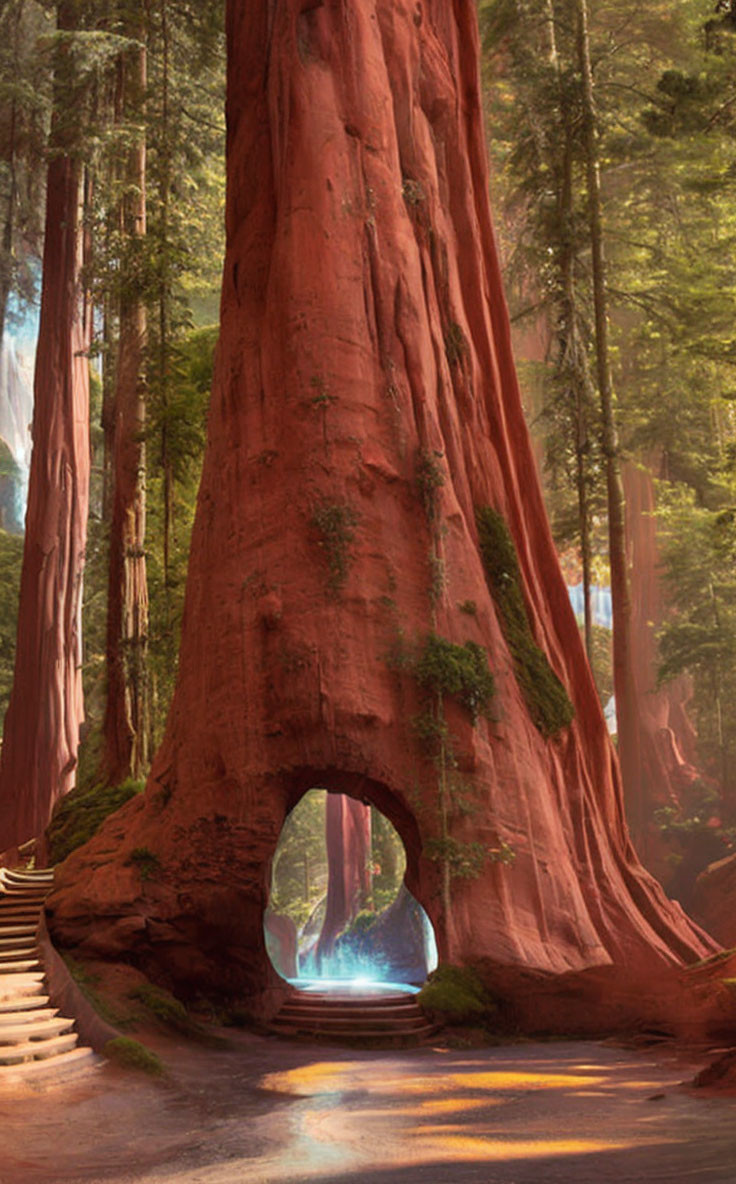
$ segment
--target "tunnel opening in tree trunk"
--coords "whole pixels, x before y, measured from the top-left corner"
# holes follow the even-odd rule
[[[264,914],[264,937],[268,956],[276,972],[298,990],[374,990],[385,984],[417,989],[437,965],[437,945],[431,919],[405,883],[409,860],[401,836],[392,822],[366,797],[361,799],[319,788],[308,789],[286,817],[272,861],[268,904]]]

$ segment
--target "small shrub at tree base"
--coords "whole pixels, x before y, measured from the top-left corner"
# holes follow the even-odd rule
[[[183,1004],[168,992],[149,983],[145,983],[130,992],[130,998],[140,1001],[155,1017],[163,1023],[180,1031],[186,1031],[192,1026],[192,1022]]]
[[[440,1015],[446,1022],[454,1024],[476,1023],[480,1020],[489,1018],[496,1011],[496,1006],[476,972],[470,968],[441,963],[429,976],[427,982],[417,995],[417,1002],[426,1010]]]
[[[161,866],[158,857],[146,847],[140,847],[133,850],[126,861],[126,864],[136,866],[140,874],[141,880],[149,880],[155,873],[159,871]]]
[[[46,833],[50,864],[61,863],[73,851],[92,838],[106,818],[143,790],[144,782],[128,779],[118,786],[95,786],[91,789],[75,789],[61,799],[57,805]]]
[[[546,737],[554,736],[570,723],[574,716],[574,709],[565,689],[552,669],[546,656],[534,640],[523,595],[521,577],[514,543],[507,525],[501,514],[488,505],[476,510],[481,557],[488,581],[499,615],[504,635],[513,659],[517,680],[535,726]]]
[[[161,1076],[164,1072],[164,1067],[159,1057],[139,1042],[127,1037],[120,1036],[108,1041],[105,1045],[103,1051],[107,1058],[114,1061],[123,1067],[137,1070],[153,1076]]]

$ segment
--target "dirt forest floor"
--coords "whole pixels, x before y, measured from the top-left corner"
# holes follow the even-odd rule
[[[215,1049],[189,1042],[159,1041],[158,1049],[169,1070],[162,1080],[105,1065],[66,1085],[26,1087],[0,1093],[0,1184],[297,1184],[459,1184],[474,1180],[486,1184],[606,1184],[736,1182],[736,1097],[711,1096],[683,1085],[704,1062],[670,1047],[637,1052],[609,1042],[524,1043],[465,1048],[438,1047],[386,1053],[300,1045],[236,1031],[228,1034],[229,1046]]]

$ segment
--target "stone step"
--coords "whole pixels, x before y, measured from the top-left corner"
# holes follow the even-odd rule
[[[37,958],[26,959],[10,961],[4,961],[2,965],[2,976],[6,975],[29,972],[39,969],[41,964]]]
[[[432,1025],[426,1024],[421,1028],[404,1029],[399,1027],[380,1032],[370,1029],[356,1027],[340,1032],[328,1032],[307,1027],[297,1028],[287,1024],[280,1024],[275,1020],[268,1026],[274,1034],[287,1038],[301,1040],[305,1039],[328,1043],[353,1045],[362,1044],[374,1047],[412,1047],[420,1044],[435,1034],[436,1030]]]
[[[396,993],[378,996],[370,995],[361,996],[353,993],[341,995],[337,992],[309,992],[296,990],[287,1002],[291,1004],[297,1003],[304,1006],[327,1006],[331,1008],[344,1006],[353,1007],[388,1008],[398,1006],[418,1007],[411,993]]]
[[[62,1081],[79,1073],[98,1068],[101,1062],[91,1049],[84,1047],[76,1047],[68,1051],[53,1055],[41,1060],[28,1061],[13,1065],[0,1065],[0,1089],[4,1086],[15,1087],[19,1084],[41,1078],[44,1084]]]
[[[26,934],[18,935],[11,937],[0,937],[0,951],[26,947],[34,941],[35,930]]]
[[[34,945],[29,945],[26,938],[26,943],[23,945],[15,946],[9,949],[0,949],[0,974],[4,973],[5,965],[9,962],[32,958],[36,958],[38,951]]]
[[[49,1039],[33,1040],[12,1045],[0,1046],[0,1065],[9,1065],[29,1059],[44,1059],[72,1049],[76,1046],[78,1038],[76,1032],[70,1032]]]
[[[9,881],[16,881],[24,883],[35,883],[48,881],[53,882],[54,876],[54,869],[6,869],[3,869],[3,878]]]
[[[47,1017],[34,1021],[26,1021],[15,1024],[0,1025],[0,1056],[7,1045],[15,1046],[28,1042],[45,1040],[56,1037],[71,1030],[73,1026],[73,1020],[58,1017]]]
[[[45,1019],[52,1019],[58,1015],[58,1008],[43,1006],[28,1006],[28,1001],[20,1000],[22,1005],[18,1008],[4,1012],[0,1012],[0,1032],[4,1031],[4,1026],[25,1023],[31,1023]],[[33,1005],[39,1001],[37,997],[30,1001]]]
[[[389,1031],[394,1028],[410,1029],[424,1027],[428,1021],[421,1013],[400,1019],[394,1017],[382,1019],[371,1015],[345,1017],[325,1015],[296,1017],[279,1012],[278,1021],[296,1027],[328,1031],[347,1031],[357,1027],[378,1032]]]
[[[37,924],[40,917],[40,910],[36,910],[25,908],[3,908],[0,905],[0,928],[6,925]]]
[[[10,924],[6,925],[0,924],[0,938],[7,938],[35,934],[38,925],[26,925]]]
[[[417,1005],[412,1003],[402,1006],[379,1008],[373,1008],[370,1004],[363,1006],[354,1003],[350,1005],[340,1006],[330,1006],[326,1004],[310,1005],[299,1002],[287,1002],[283,1006],[279,1014],[284,1016],[288,1015],[297,1018],[319,1017],[323,1015],[336,1016],[346,1019],[350,1019],[367,1016],[374,1016],[378,1019],[403,1019],[422,1014]]]
[[[17,994],[11,995],[6,998],[0,998],[0,1023],[9,1016],[14,1017],[15,1013],[38,1008],[44,1008],[50,1001],[48,995],[43,994],[43,985],[39,982],[36,993],[21,995]]]
[[[272,1033],[288,1038],[374,1047],[409,1047],[418,1045],[433,1035],[436,1029],[429,1023],[424,1013],[411,995],[403,994],[376,996],[369,993],[362,997],[352,992],[341,995],[333,993],[310,994],[297,992],[288,999],[269,1026]]]
[[[5,888],[0,889],[0,901],[11,903],[16,906],[19,901],[25,901],[40,908],[46,899],[50,894],[46,888],[9,888],[6,883]]]
[[[43,985],[44,975],[42,971],[36,971],[23,974],[9,975],[0,975],[0,1001],[15,997],[25,997],[29,995],[44,993],[45,989]]]

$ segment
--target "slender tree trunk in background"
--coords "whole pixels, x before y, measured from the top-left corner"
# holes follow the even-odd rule
[[[13,282],[13,263],[16,207],[18,199],[17,166],[18,106],[17,93],[14,92],[11,100],[7,147],[9,178],[8,192],[2,236],[2,265],[0,269],[0,344],[2,343],[7,312],[7,304]],[[18,56],[20,27],[23,10],[23,0],[18,0],[13,17],[13,44],[16,57]]]
[[[148,602],[145,551],[145,390],[143,373],[146,320],[145,304],[135,284],[127,280],[119,301],[119,334],[113,408],[112,507],[110,534],[106,660],[107,694],[104,724],[104,748],[101,773],[106,784],[117,784],[131,776],[141,779],[148,769],[148,692],[147,688]],[[129,149],[124,169],[120,217],[122,235],[131,247],[146,234],[145,192],[146,154],[143,132]],[[130,126],[140,117],[146,82],[146,50],[139,46],[122,56],[119,63],[121,119]]]
[[[607,297],[602,229],[599,164],[596,140],[596,122],[589,43],[586,0],[578,0],[578,41],[580,69],[583,82],[582,91],[594,298],[597,374],[603,426],[603,450],[606,467],[609,549],[613,618],[613,669],[618,729],[618,749],[628,819],[634,840],[641,836],[644,824],[642,812],[640,738],[633,683],[630,634],[631,609],[626,560],[625,506],[609,359]]]
[[[592,618],[590,598],[591,568],[590,519],[586,458],[588,449],[587,396],[590,386],[590,377],[584,343],[580,340],[578,306],[574,272],[576,254],[573,206],[573,133],[563,96],[561,96],[561,116],[564,121],[565,144],[559,201],[561,244],[560,268],[562,284],[562,324],[564,337],[561,344],[564,366],[575,406],[575,440],[576,486],[584,602],[584,638],[588,661],[592,660]]]
[[[89,482],[89,380],[88,353],[91,336],[91,314],[82,290],[82,165],[69,150],[70,129],[52,124],[52,154],[48,169],[42,296],[35,373],[33,437],[13,690],[5,722],[0,772],[0,849],[6,850],[43,833],[56,800],[73,787],[80,727],[84,717],[81,671],[81,615]],[[58,7],[58,24],[60,29],[74,29],[74,8],[71,4]]]
[[[371,850],[371,818],[370,807],[343,794],[327,794],[325,828],[328,868],[328,886],[325,916],[317,947],[317,963],[331,954],[337,937],[355,918],[368,902],[371,890],[371,875],[369,865]]]
[[[164,584],[168,594],[170,579],[171,547],[173,532],[173,475],[170,451],[168,417],[169,409],[170,347],[170,285],[167,259],[171,170],[167,144],[169,119],[169,58],[170,54],[168,12],[168,0],[161,0],[162,83],[161,104],[161,143],[162,165],[160,179],[162,266],[159,293],[159,377],[161,404],[161,463],[163,479],[163,562]]]

